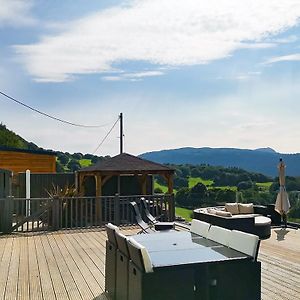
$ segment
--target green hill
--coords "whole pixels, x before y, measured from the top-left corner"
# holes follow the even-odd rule
[[[57,155],[57,159],[56,166],[57,172],[72,172],[77,170],[81,168],[81,167],[85,167],[95,163],[99,160],[105,158],[90,154],[75,153],[71,154],[67,152],[56,151]],[[0,123],[0,147],[15,148],[19,149],[32,150],[42,150],[44,149],[37,146],[37,145],[31,142],[26,141],[25,139],[18,135],[14,132],[6,128],[4,124]]]
[[[39,147],[33,143],[27,141],[12,131],[6,128],[5,124],[0,123],[0,146],[13,148],[34,150],[39,149]]]

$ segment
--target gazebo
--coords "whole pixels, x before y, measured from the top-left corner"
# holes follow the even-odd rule
[[[122,153],[107,160],[100,161],[94,165],[79,170],[78,175],[79,191],[86,196],[97,196],[110,195],[111,196],[115,194],[124,195],[142,194],[143,195],[152,194],[153,190],[153,184],[152,175],[161,175],[166,181],[168,188],[168,193],[173,194],[173,181],[174,169],[168,167],[164,165],[153,162],[125,153]],[[89,192],[87,189],[87,184],[89,187]]]

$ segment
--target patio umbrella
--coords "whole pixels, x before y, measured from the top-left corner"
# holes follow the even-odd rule
[[[286,191],[285,184],[285,167],[286,167],[281,158],[278,165],[279,175],[279,182],[280,186],[279,189],[279,193],[278,193],[275,205],[275,210],[283,216],[284,221],[286,221],[285,219],[286,215],[289,210],[290,206],[290,201],[289,203],[288,195]]]

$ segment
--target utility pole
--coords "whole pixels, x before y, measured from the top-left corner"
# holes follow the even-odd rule
[[[123,152],[123,113],[120,113],[119,117],[120,119],[120,154],[124,153]]]

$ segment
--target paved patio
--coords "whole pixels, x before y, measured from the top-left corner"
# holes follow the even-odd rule
[[[30,234],[17,234],[0,237],[0,299],[90,299],[107,300],[104,290],[105,258],[105,245],[106,235],[105,231],[97,229],[91,230],[86,229],[78,231],[64,231],[52,233]],[[262,300],[268,300],[299,300],[300,290],[300,231],[291,229],[284,231],[277,229],[273,229],[271,238],[261,243],[259,259],[262,263]],[[133,227],[127,227],[122,229],[126,235],[137,233],[137,229]]]

